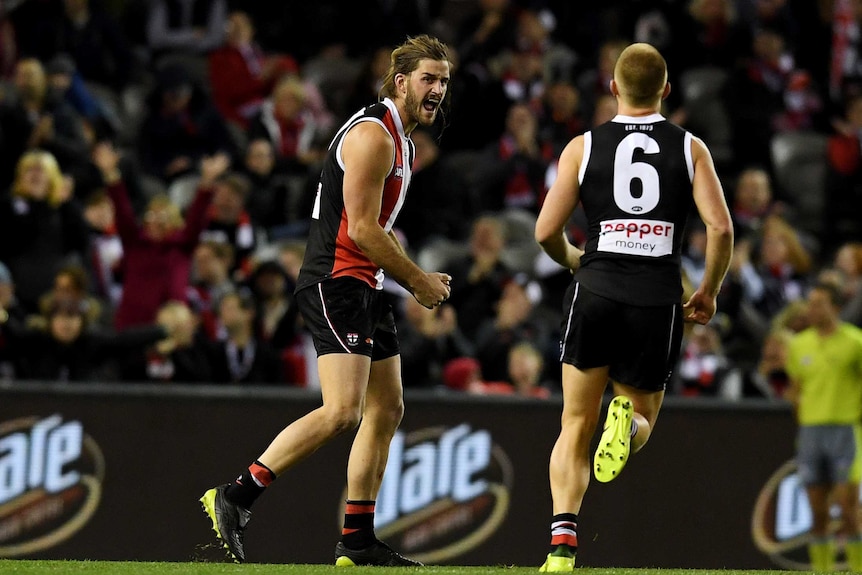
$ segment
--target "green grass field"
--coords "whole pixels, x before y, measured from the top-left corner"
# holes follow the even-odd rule
[[[337,573],[351,575],[382,575],[424,574],[431,575],[522,575],[539,573],[537,567],[519,567],[509,566],[475,567],[435,566],[420,568],[391,568],[369,567],[339,568],[329,565],[310,565],[306,564],[286,565],[260,564],[194,563],[77,561],[0,560],[0,575],[14,574],[37,575],[227,575],[235,574],[248,575],[329,575]],[[582,575],[797,575],[797,571],[759,570],[708,570],[579,568],[575,571]]]

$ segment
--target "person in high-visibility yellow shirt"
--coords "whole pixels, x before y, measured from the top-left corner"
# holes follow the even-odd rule
[[[799,428],[797,439],[797,461],[799,477],[806,489],[812,513],[813,522],[808,550],[812,568],[816,571],[833,571],[835,566],[836,545],[829,528],[831,500],[837,502],[842,513],[838,534],[845,539],[845,554],[851,571],[862,572],[862,539],[859,521],[859,482],[862,477],[862,330],[839,319],[841,292],[833,284],[819,283],[810,290],[807,298],[810,327],[797,334],[790,342],[786,367],[791,382],[785,397],[794,405]]]

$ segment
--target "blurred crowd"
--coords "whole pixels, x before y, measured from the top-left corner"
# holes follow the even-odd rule
[[[664,114],[705,140],[714,155],[736,226],[736,251],[715,318],[708,326],[688,326],[671,395],[780,398],[786,383],[783,354],[789,337],[807,325],[804,295],[814,280],[836,281],[846,296],[843,319],[862,326],[862,0],[609,0],[588,6],[566,0],[378,0],[369,2],[230,0],[4,0],[0,10],[0,379],[123,382],[253,383],[315,388],[315,355],[293,300],[320,165],[335,129],[358,108],[376,101],[391,49],[409,35],[432,33],[451,46],[454,64],[449,100],[439,126],[415,131],[416,157],[409,199],[396,225],[402,242],[420,265],[452,274],[452,299],[435,311],[424,309],[395,284],[385,286],[398,314],[405,387],[543,398],[559,390],[558,345],[562,295],[571,275],[543,256],[532,238],[535,217],[556,171],[556,158],[569,139],[614,116],[616,104],[607,87],[617,55],[631,41],[651,42],[667,57],[673,89]],[[688,228],[683,257],[684,281],[696,285],[704,268],[705,231],[695,215]],[[568,231],[577,243],[585,239],[584,218],[576,212]]]

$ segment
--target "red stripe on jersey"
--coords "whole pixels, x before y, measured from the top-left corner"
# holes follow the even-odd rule
[[[377,281],[376,277],[379,267],[371,261],[349,236],[347,232],[347,213],[343,210],[337,237],[335,249],[335,259],[333,263],[332,277],[350,276],[360,279],[373,288],[377,288]],[[404,151],[401,139],[391,111],[383,116],[382,121],[392,137],[395,145],[394,156],[394,165],[384,182],[380,215],[377,221],[381,227],[385,227],[400,199],[404,172]]]

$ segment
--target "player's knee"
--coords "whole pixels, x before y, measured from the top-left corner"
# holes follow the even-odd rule
[[[361,419],[361,413],[359,409],[351,406],[346,406],[341,408],[332,410],[328,415],[327,419],[330,423],[333,435],[337,435],[357,428]]]
[[[373,417],[378,427],[394,430],[399,426],[404,414],[404,406],[403,401],[398,401],[387,404],[375,406],[373,409],[369,409],[365,416],[368,417]]]
[[[387,410],[388,417],[390,423],[395,429],[399,426],[402,420],[405,410],[403,401],[400,401],[390,406]]]
[[[568,432],[584,437],[590,437],[596,428],[598,421],[598,415],[584,412],[563,412],[561,419],[561,427]]]

